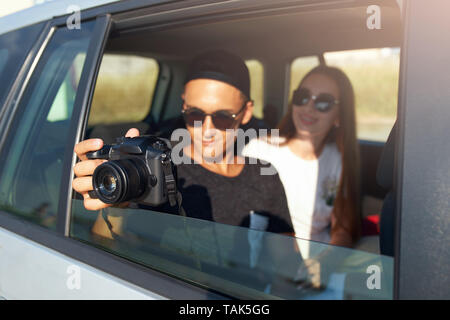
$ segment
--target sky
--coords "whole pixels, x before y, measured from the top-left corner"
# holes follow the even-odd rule
[[[40,3],[44,1],[40,0],[0,0],[0,17],[7,15],[20,10],[25,9],[35,4],[36,3]]]

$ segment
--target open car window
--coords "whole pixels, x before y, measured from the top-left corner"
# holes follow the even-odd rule
[[[321,63],[316,52],[337,52],[347,48],[357,50],[373,48],[373,43],[383,43],[383,37],[390,37],[386,42],[396,45],[400,40],[399,23],[394,18],[384,31],[377,33],[356,32],[359,41],[352,42],[350,37],[343,37],[339,28],[330,28],[330,34],[323,33],[326,39],[317,36],[323,29],[314,30],[318,21],[327,21],[327,13],[317,11],[306,15],[297,13],[217,22],[208,24],[194,24],[181,28],[129,28],[126,33],[113,32],[108,40],[86,125],[85,138],[102,138],[107,145],[113,143],[131,128],[138,128],[141,134],[160,134],[166,138],[176,129],[185,127],[181,110],[185,81],[189,64],[193,57],[212,48],[231,48],[248,64],[255,107],[251,123],[256,128],[275,128],[286,112],[292,92],[307,72]],[[372,230],[370,245],[353,249],[252,229],[192,218],[159,210],[146,210],[135,207],[110,208],[98,211],[87,211],[78,194],[72,201],[70,236],[129,260],[197,286],[232,297],[258,299],[391,299],[393,295],[393,258],[378,254],[378,230]],[[108,56],[124,57],[137,56],[154,59],[158,68],[146,69],[146,77],[157,80],[150,95],[136,90],[143,81],[125,81],[129,78],[141,79],[137,75],[125,74],[130,69],[108,68],[102,73]],[[375,185],[376,157],[370,152],[365,153],[370,162],[364,163],[362,175],[371,179],[362,179],[368,187],[361,192],[376,196],[377,203],[365,211],[365,216],[378,215],[385,191],[370,190]],[[336,20],[342,23],[341,27],[357,30],[357,21],[350,20],[359,14],[359,8],[337,10]],[[147,116],[137,116],[130,121],[129,115],[145,105]],[[293,30],[311,30],[298,37]],[[320,45],[304,40],[308,38],[321,40]],[[389,73],[399,72],[392,65],[388,65]],[[119,98],[115,99],[118,93],[125,103],[118,103]],[[377,145],[374,154],[381,152],[381,146]],[[143,96],[151,100],[141,104]],[[109,83],[109,78],[115,78],[116,83]],[[120,231],[112,226],[120,225]],[[271,41],[266,40],[269,32]],[[319,48],[308,48],[315,45]]]

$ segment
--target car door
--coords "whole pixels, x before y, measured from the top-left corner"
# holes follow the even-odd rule
[[[450,207],[450,166],[448,160],[450,156],[449,128],[450,111],[449,107],[450,95],[448,88],[450,59],[450,45],[448,41],[442,41],[441,34],[448,34],[450,27],[448,16],[450,5],[449,1],[440,0],[431,2],[413,1],[405,1],[405,36],[402,63],[399,118],[397,136],[396,179],[397,183],[396,250],[398,255],[396,260],[398,281],[398,297],[402,299],[450,299],[450,252],[449,248],[450,238],[450,221],[449,217]]]

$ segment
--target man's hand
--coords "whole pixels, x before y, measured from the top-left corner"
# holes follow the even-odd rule
[[[98,159],[92,160],[87,159],[86,155],[88,152],[97,151],[103,147],[103,141],[100,139],[88,139],[76,144],[74,150],[80,160],[74,167],[74,172],[76,177],[73,181],[72,186],[74,190],[82,195],[84,199],[84,205],[86,209],[96,211],[111,206],[97,199],[93,199],[89,197],[88,191],[93,190],[92,177],[95,168],[107,160]],[[135,137],[139,136],[139,132],[137,128],[133,128],[128,130],[125,136],[128,137]]]

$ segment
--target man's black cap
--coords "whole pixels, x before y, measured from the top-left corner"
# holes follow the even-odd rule
[[[195,57],[191,63],[187,75],[185,82],[186,83],[192,80],[199,79],[210,79],[224,82],[233,86],[239,90],[250,100],[250,80],[248,68],[243,60],[239,57],[233,54],[223,50],[212,51],[206,52]]]

